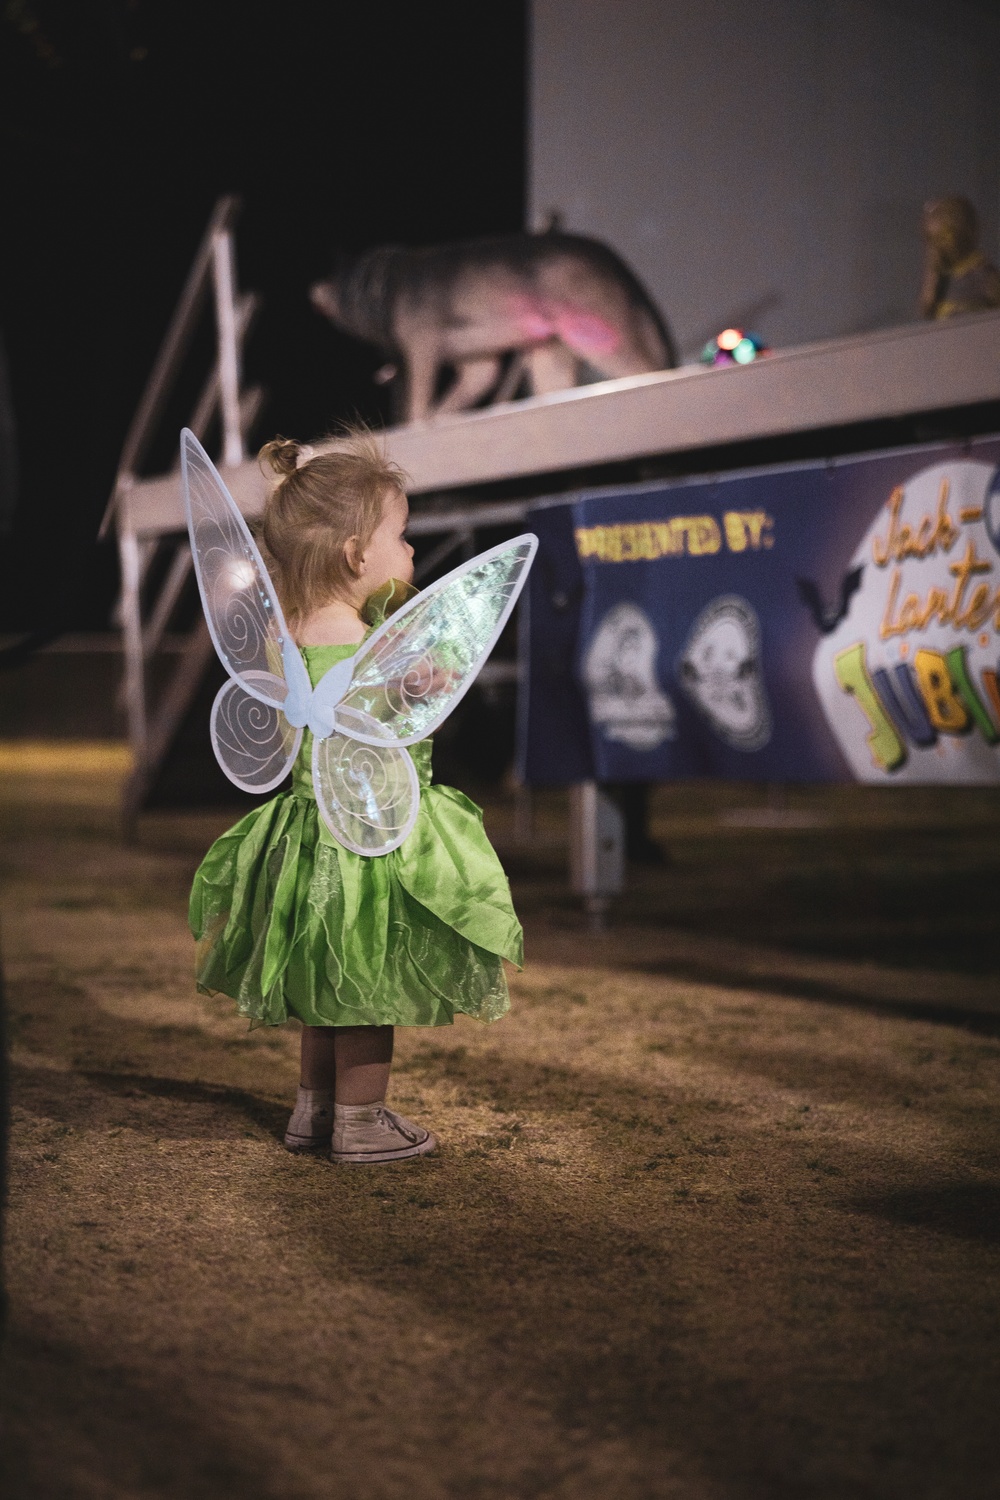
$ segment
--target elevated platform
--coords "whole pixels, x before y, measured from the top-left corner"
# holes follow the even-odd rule
[[[781,350],[750,365],[707,369],[697,366],[616,380],[387,430],[388,453],[411,476],[410,493],[417,496],[656,456],[676,454],[790,434],[951,409],[1000,399],[1000,312],[988,312],[932,323],[921,323]],[[181,529],[184,524],[178,478],[174,475],[127,482],[118,491],[118,526],[143,540]],[[268,490],[266,479],[252,459],[222,469],[237,501],[249,517],[260,513]]]
[[[779,351],[746,367],[689,367],[602,383],[390,429],[384,435],[389,454],[410,477],[411,534],[441,538],[421,559],[418,576],[428,576],[457,551],[472,555],[477,529],[519,525],[533,498],[648,461],[678,460],[676,465],[737,467],[745,444],[972,407],[1000,400],[1000,312],[894,328]],[[179,652],[164,653],[191,570],[178,472],[145,479],[138,473],[201,310],[211,294],[215,309],[218,355],[188,425],[203,436],[218,412],[222,434],[220,468],[238,504],[249,519],[261,514],[269,482],[247,450],[246,438],[264,394],[242,386],[242,345],[258,302],[252,294],[238,292],[233,235],[236,200],[221,199],[213,213],[126,441],[103,530],[115,522],[122,570],[123,692],[135,767],[125,792],[125,825],[130,826],[207,670],[213,648],[202,619],[183,637]],[[516,662],[489,664],[496,682],[517,675]],[[581,813],[580,828],[594,823]],[[317,442],[317,452],[337,446]]]

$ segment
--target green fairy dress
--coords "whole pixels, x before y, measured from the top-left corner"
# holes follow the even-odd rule
[[[385,1025],[432,1026],[450,1024],[456,1012],[494,1021],[510,1007],[503,961],[522,962],[522,935],[501,865],[484,832],[480,809],[459,791],[431,784],[431,741],[410,747],[422,791],[416,824],[401,846],[383,857],[361,856],[335,842],[317,810],[311,775],[312,735],[306,730],[293,770],[291,788],[248,814],[212,845],[196,874],[190,900],[190,925],[198,942],[196,976],[200,991],[229,995],[253,1025],[274,1025],[294,1016],[307,1025]],[[333,664],[357,652],[357,645],[304,647],[302,652],[314,687]]]

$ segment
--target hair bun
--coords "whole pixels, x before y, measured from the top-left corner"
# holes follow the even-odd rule
[[[263,446],[258,455],[259,462],[268,464],[274,472],[284,477],[296,472],[303,449],[298,442],[279,436]]]

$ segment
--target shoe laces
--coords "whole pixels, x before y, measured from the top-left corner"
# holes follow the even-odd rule
[[[416,1144],[420,1139],[420,1133],[400,1116],[383,1105],[378,1105],[379,1123],[386,1129],[400,1135],[412,1144]]]

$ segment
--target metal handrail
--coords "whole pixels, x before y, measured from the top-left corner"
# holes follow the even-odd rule
[[[219,199],[213,212],[123,444],[113,489],[98,532],[100,540],[105,537],[113,519],[120,489],[134,478],[146,452],[173,378],[193,333],[210,277],[213,273],[220,302],[219,272],[229,270],[230,293],[232,289],[231,252],[225,257],[219,247],[221,241],[228,240],[239,212],[240,200],[233,194]],[[230,357],[224,351],[229,341],[220,338],[220,377],[225,435],[228,443],[232,419],[232,383],[235,376],[238,391],[239,369],[238,356]]]

